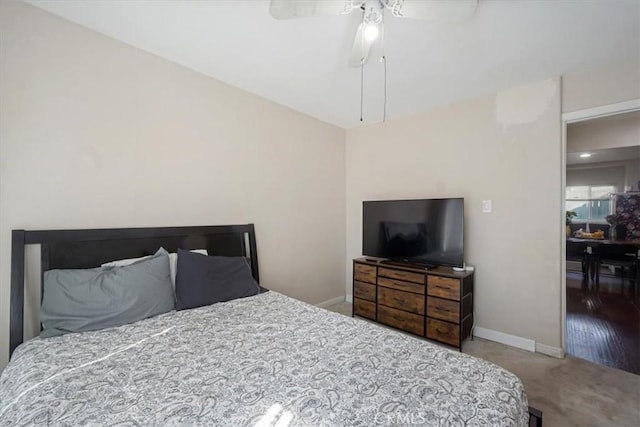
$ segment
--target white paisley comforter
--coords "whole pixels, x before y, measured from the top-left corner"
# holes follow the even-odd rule
[[[274,292],[257,296],[190,310],[169,313],[132,324],[101,331],[30,340],[19,347],[0,378],[0,425],[138,425],[277,426],[296,425],[349,426],[404,425],[453,426],[527,426],[527,401],[521,381],[511,373],[491,363],[449,350],[383,327],[307,305]]]

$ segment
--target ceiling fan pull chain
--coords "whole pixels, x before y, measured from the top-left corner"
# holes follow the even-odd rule
[[[381,59],[382,59],[384,68],[384,92],[383,113],[383,124],[386,120],[386,116],[387,98],[387,68],[386,57],[384,54]]]
[[[385,49],[385,38],[384,19],[381,24],[381,42],[382,54],[381,61],[383,62],[384,72],[384,90],[383,111],[383,123],[387,122],[386,121],[387,94],[387,67]],[[382,11],[383,15],[384,17],[384,11]]]
[[[363,78],[364,62],[364,58],[361,58],[361,66],[360,64],[361,72],[361,84],[360,109],[360,122],[363,122]]]

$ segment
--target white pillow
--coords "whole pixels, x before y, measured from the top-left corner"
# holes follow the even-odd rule
[[[120,267],[129,265],[139,261],[145,260],[153,257],[153,255],[148,255],[150,256],[146,256],[138,258],[134,258],[118,260],[102,264],[101,267]]]
[[[119,267],[129,265],[142,260],[148,259],[153,257],[153,255],[143,257],[118,260],[102,264],[101,267]],[[177,253],[169,253],[169,264],[171,279],[171,281],[175,289],[175,283],[177,272]],[[207,249],[198,249],[189,251],[192,252],[204,255],[208,255]]]

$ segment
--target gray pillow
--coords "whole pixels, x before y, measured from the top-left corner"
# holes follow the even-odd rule
[[[174,292],[170,277],[168,252],[161,248],[153,257],[126,266],[87,269],[51,270],[44,273],[44,292],[40,318],[44,328],[40,337],[50,337],[72,332],[90,331],[123,325],[173,310],[175,306]]]
[[[260,293],[260,287],[253,278],[246,258],[242,257],[207,256],[193,253],[179,249],[176,282],[176,310],[188,309],[255,295]]]

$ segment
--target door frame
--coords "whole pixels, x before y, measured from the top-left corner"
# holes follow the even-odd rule
[[[565,210],[566,202],[566,189],[567,133],[567,125],[593,119],[636,111],[640,111],[640,97],[632,100],[564,113],[562,115],[562,149],[561,160],[562,164],[561,183],[561,205],[563,210]],[[562,356],[566,355],[566,301],[567,297],[566,292],[566,226],[565,221],[561,221],[561,252],[562,256],[561,265],[561,332]],[[560,215],[558,216],[564,220],[564,216]]]

